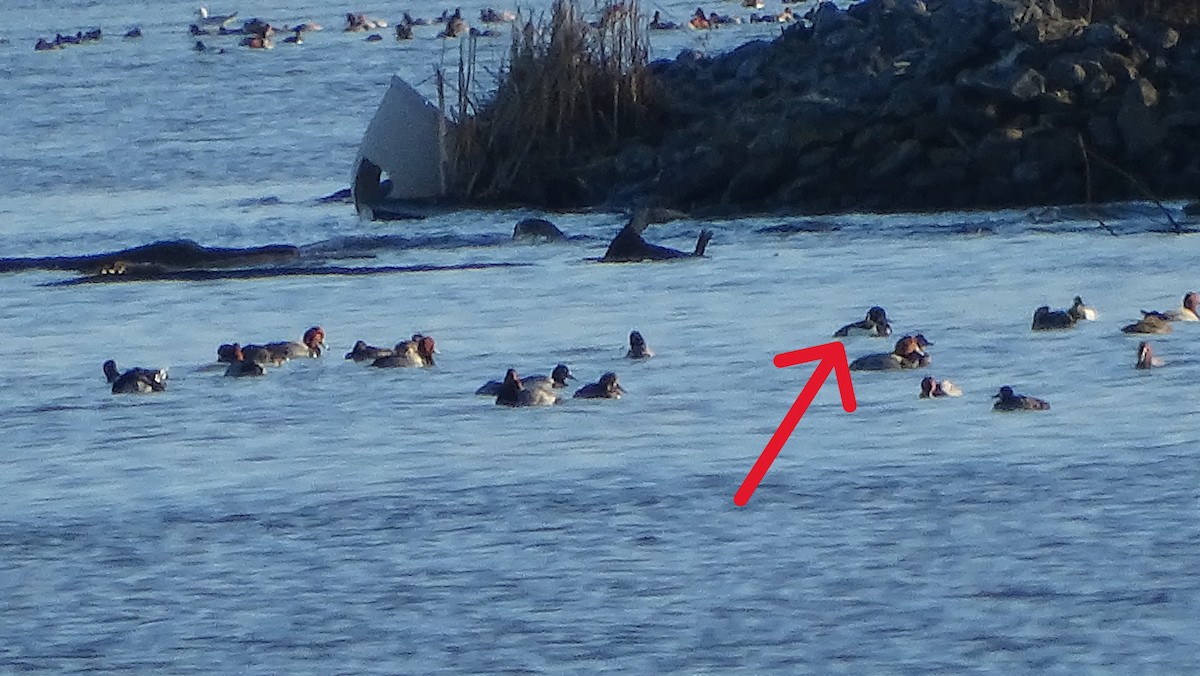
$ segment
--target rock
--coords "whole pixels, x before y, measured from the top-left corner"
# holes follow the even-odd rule
[[[1116,86],[1116,79],[1105,71],[1100,71],[1088,79],[1085,85],[1082,89],[1082,94],[1089,100],[1097,100],[1105,95]]]
[[[561,241],[566,239],[565,234],[554,224],[546,219],[538,218],[524,218],[516,224],[512,235],[513,240],[548,241]]]
[[[1086,45],[1106,49],[1113,49],[1119,46],[1128,45],[1130,35],[1118,26],[1104,23],[1093,23],[1083,28],[1083,40]]]
[[[1159,123],[1158,105],[1159,95],[1157,89],[1146,78],[1139,78],[1125,88],[1117,118],[1118,128],[1125,145],[1126,153],[1132,157],[1140,157],[1154,151],[1156,145],[1163,140],[1165,131]]]
[[[906,139],[897,145],[878,162],[870,172],[871,176],[877,178],[884,178],[895,175],[909,167],[921,154],[921,144],[913,139]]]
[[[1045,73],[1047,87],[1057,90],[1061,89],[1074,90],[1080,87],[1087,80],[1087,73],[1082,65],[1068,58],[1059,58],[1048,64]]]

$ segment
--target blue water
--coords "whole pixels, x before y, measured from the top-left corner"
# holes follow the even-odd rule
[[[903,673],[1191,673],[1200,647],[1200,462],[1195,391],[1198,323],[1153,340],[1168,365],[1150,373],[1132,369],[1137,340],[1117,331],[1142,309],[1171,309],[1195,283],[1188,273],[1200,247],[1193,235],[1173,235],[1151,205],[1131,205],[1106,220],[1119,235],[1058,210],[676,222],[651,228],[651,239],[688,249],[702,226],[716,230],[707,260],[611,267],[594,263],[625,217],[606,213],[548,215],[576,239],[566,244],[520,246],[506,237],[525,211],[444,213],[419,223],[360,223],[349,206],[313,200],[346,185],[357,142],[393,71],[426,80],[444,45],[435,39],[369,44],[338,31],[339,9],[315,3],[241,4],[242,15],[325,23],[301,49],[195,55],[183,33],[191,3],[18,2],[1,5],[0,256],[84,254],[181,236],[220,246],[290,242],[345,266],[521,263],[519,267],[369,276],[51,286],[71,273],[33,272],[0,276],[0,463],[0,671],[190,673],[668,672]],[[853,375],[859,409],[845,414],[832,384],[821,392],[746,509],[731,498],[812,369],[772,367],[774,354],[821,343],[873,304],[885,305],[899,333],[921,331],[934,342],[932,374],[961,384],[961,399],[918,401],[919,373]],[[612,369],[630,393],[620,401],[569,401],[556,408],[505,410],[471,392],[508,368],[545,372],[562,360],[587,382]],[[331,354],[239,382],[208,369],[219,343],[296,339],[313,323],[325,327]],[[357,338],[385,345],[418,331],[438,338],[437,368],[370,370],[339,358]],[[167,393],[113,397],[99,369],[105,359],[171,370]],[[1027,328],[1036,305],[1066,306],[1075,293],[1100,309],[1100,319],[1061,334],[1032,334]],[[113,34],[138,21],[148,37],[34,54],[35,38],[99,25]],[[1049,413],[994,415],[989,398],[1002,384],[1052,401]],[[682,32],[666,50],[754,36],[748,26],[703,36]],[[641,364],[623,360],[627,334],[638,328],[659,355]],[[847,340],[850,358],[890,348],[890,341]],[[800,226],[793,235],[760,231],[778,225]],[[680,21],[689,7],[664,5]]]

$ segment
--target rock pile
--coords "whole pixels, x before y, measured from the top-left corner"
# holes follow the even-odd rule
[[[688,52],[651,66],[669,101],[662,125],[600,157],[585,157],[578,174],[579,203],[624,205],[637,202],[708,212],[898,210],[1020,206],[1151,197],[1195,197],[1200,185],[1200,32],[1147,20],[1095,22],[1065,16],[1052,0],[870,0],[842,9],[823,2],[772,42],[755,41],[714,59]]]

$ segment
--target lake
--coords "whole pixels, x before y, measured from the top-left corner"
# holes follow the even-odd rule
[[[513,264],[507,267],[363,276],[45,286],[72,273],[40,271],[0,276],[0,432],[4,437],[0,508],[0,672],[197,673],[730,673],[1185,673],[1200,648],[1200,448],[1195,390],[1200,322],[1152,339],[1166,366],[1146,372],[1133,369],[1137,339],[1118,331],[1145,309],[1173,309],[1197,283],[1186,270],[1200,246],[1194,234],[1175,234],[1153,204],[1108,209],[1103,228],[1088,214],[1066,209],[671,222],[648,229],[648,239],[689,251],[702,226],[716,231],[705,259],[656,264],[596,264],[625,214],[459,210],[415,222],[359,222],[351,206],[315,200],[347,185],[358,141],[394,71],[430,94],[432,66],[458,54],[429,31],[408,44],[340,33],[342,9],[313,2],[241,3],[241,16],[324,23],[300,48],[196,54],[186,33],[191,3],[16,1],[0,6],[2,256],[86,254],[182,237],[215,247],[291,243],[332,264],[362,266]],[[858,410],[844,413],[833,382],[824,387],[746,508],[731,498],[813,369],[773,367],[774,354],[822,343],[873,305],[885,306],[898,335],[921,332],[933,342],[928,370],[853,374]],[[545,373],[562,361],[585,383],[614,370],[629,393],[621,401],[568,401],[550,408],[506,409],[472,392],[507,369]],[[227,379],[212,367],[219,343],[295,340],[312,324],[324,327],[330,349],[322,359],[293,361],[259,379]],[[372,369],[340,358],[357,339],[387,346],[418,331],[437,338],[435,369]],[[100,363],[169,368],[166,393],[112,396]],[[688,47],[717,51],[779,28],[758,25],[667,36],[660,57]],[[1036,306],[1066,307],[1078,293],[1101,315],[1064,333],[1028,330]],[[533,246],[509,240],[516,220],[547,215],[573,239]],[[993,414],[992,397],[1002,384],[1051,401],[1048,413]],[[102,42],[35,54],[36,38],[101,26]],[[965,396],[933,402],[916,397],[924,374],[958,382]],[[633,328],[659,353],[643,363],[623,359]],[[891,339],[846,339],[850,358],[891,349]],[[669,19],[684,20],[688,4],[663,4]],[[128,42],[117,37],[136,22],[147,37]],[[394,8],[354,8],[394,20]],[[421,9],[426,17],[452,6],[438,1]]]

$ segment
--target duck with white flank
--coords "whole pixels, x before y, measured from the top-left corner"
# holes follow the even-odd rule
[[[864,320],[843,326],[834,333],[834,337],[864,336],[875,337],[886,337],[891,335],[892,330],[884,308],[875,305],[869,309]]]
[[[107,360],[102,367],[108,383],[112,385],[112,394],[161,392],[165,390],[165,382],[167,378],[167,369],[149,369],[138,367],[131,368],[123,373],[119,372],[114,360]]]
[[[962,392],[960,388],[949,380],[943,380],[939,381],[932,377],[926,376],[921,383],[921,391],[919,398],[925,399],[930,398],[956,397],[962,396]]]
[[[509,368],[506,373],[502,388],[497,394],[495,405],[514,407],[537,406],[546,406],[558,403],[558,397],[547,387],[538,387],[526,388],[514,369]]]
[[[1066,311],[1077,321],[1093,321],[1097,319],[1098,315],[1097,311],[1093,308],[1085,304],[1080,296],[1075,296],[1073,300],[1073,305]]]
[[[575,379],[568,366],[560,363],[554,368],[549,376],[538,374],[527,376],[520,380],[525,388],[537,387],[548,387],[554,389],[565,388],[569,379]],[[504,386],[502,381],[493,380],[486,383],[476,390],[475,395],[497,396]]]

